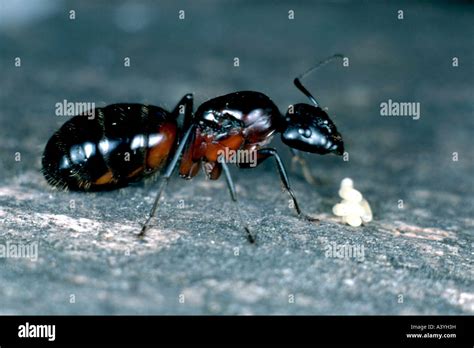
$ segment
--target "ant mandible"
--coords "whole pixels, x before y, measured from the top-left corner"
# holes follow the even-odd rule
[[[181,177],[191,179],[198,173],[201,166],[209,179],[217,180],[223,171],[231,197],[249,241],[254,244],[255,238],[243,219],[239,208],[236,191],[228,166],[229,158],[227,150],[256,152],[257,166],[270,156],[274,158],[282,183],[292,199],[297,214],[310,220],[315,220],[303,214],[291,188],[286,170],[276,149],[267,146],[275,133],[281,133],[282,142],[290,147],[294,157],[304,166],[298,151],[322,154],[332,153],[343,155],[344,147],[342,137],[329,117],[309,91],[302,85],[301,80],[316,69],[337,58],[343,58],[342,54],[336,54],[322,61],[294,79],[295,86],[308,97],[312,104],[298,103],[290,106],[284,117],[271,99],[260,92],[250,91],[235,92],[206,101],[193,114],[193,94],[186,94],[171,113],[153,105],[131,104],[114,104],[93,110],[96,116],[92,119],[79,115],[66,122],[48,141],[42,159],[42,171],[49,184],[58,188],[82,191],[100,191],[120,188],[149,176],[164,168],[152,208],[139,234],[144,236],[157,209],[163,191],[173,173],[178,166]],[[238,168],[251,168],[251,164],[238,162]],[[180,114],[184,114],[182,126],[178,126],[177,120]],[[309,170],[303,166],[305,174]]]

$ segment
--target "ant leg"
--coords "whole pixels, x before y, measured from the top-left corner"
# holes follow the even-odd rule
[[[158,207],[160,198],[163,191],[173,173],[176,168],[179,161],[181,155],[189,139],[191,134],[194,129],[194,125],[191,125],[186,132],[180,141],[179,145],[160,182],[155,200],[151,210],[148,217],[141,230],[138,236],[143,237],[145,233],[149,226],[149,223],[153,217]]]
[[[245,221],[243,220],[237,198],[235,187],[232,179],[230,173],[228,166],[224,158],[223,160],[222,155],[218,160],[222,167],[226,180],[227,184],[231,197],[233,203],[238,213],[239,219],[240,219],[240,223],[243,227],[247,235],[247,239],[248,239],[250,243],[255,243],[255,238],[250,231]]]
[[[329,57],[322,61],[321,61],[311,68],[305,72],[295,78],[294,81],[295,86],[304,94],[305,94],[316,107],[319,107],[319,104],[309,91],[302,85],[301,80],[308,75],[319,68],[325,65],[331,61],[337,58],[344,58],[344,55],[340,54],[336,54],[334,55]]]
[[[184,119],[182,129],[188,129],[188,128],[192,122],[193,114],[193,95],[192,93],[188,93],[180,100],[172,112],[172,114],[176,116],[177,117],[180,115],[184,114]]]
[[[310,217],[302,213],[298,203],[294,194],[291,188],[286,170],[280,157],[276,149],[272,148],[264,148],[259,150],[258,149],[258,154],[262,160],[263,160],[271,156],[275,158],[276,163],[280,178],[285,188],[289,194],[293,202],[294,207],[298,215],[305,218],[310,221],[319,221],[318,219]]]
[[[154,215],[158,207],[160,198],[163,191],[178,164],[179,159],[184,149],[192,131],[195,128],[192,126],[193,116],[193,94],[188,93],[180,100],[172,112],[172,114],[176,117],[184,113],[183,129],[187,129],[183,136],[179,141],[179,145],[160,182],[157,193],[151,210],[138,236],[142,238],[145,234],[150,222]]]
[[[301,153],[297,150],[290,148],[293,157],[292,158],[292,162],[291,167],[292,171],[296,172],[296,166],[298,163],[301,167],[303,175],[305,179],[309,184],[316,185],[318,181],[312,174],[310,169],[305,159]]]

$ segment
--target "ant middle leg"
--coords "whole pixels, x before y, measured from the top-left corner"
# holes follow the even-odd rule
[[[248,241],[251,243],[255,243],[255,238],[251,232],[247,224],[244,220],[242,216],[237,198],[236,190],[227,164],[224,159],[220,156],[219,162],[222,167],[224,173],[231,198],[239,217],[240,223],[243,227],[246,233]]]
[[[272,148],[264,148],[257,151],[259,161],[261,161],[272,156],[275,160],[280,177],[281,181],[291,198],[293,203],[293,206],[299,216],[304,218],[310,221],[319,221],[319,219],[313,218],[302,213],[298,203],[290,185],[288,176],[286,170],[280,157],[276,149]]]

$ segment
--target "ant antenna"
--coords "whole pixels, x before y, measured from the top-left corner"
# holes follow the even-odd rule
[[[301,80],[308,75],[319,68],[325,65],[333,60],[337,58],[344,58],[344,55],[340,54],[336,54],[334,55],[329,57],[319,62],[308,70],[295,78],[294,81],[295,86],[304,94],[305,94],[316,107],[319,107],[319,103],[316,100],[306,88],[302,85]]]

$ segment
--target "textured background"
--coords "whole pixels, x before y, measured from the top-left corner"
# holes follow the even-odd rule
[[[452,6],[446,3],[356,4],[342,1],[315,3],[179,1],[90,2],[0,0],[0,244],[39,242],[39,260],[0,258],[0,314],[196,314],[474,314],[474,301],[472,263],[474,216],[473,100],[473,6],[462,2]],[[319,225],[299,220],[288,207],[288,201],[271,161],[251,171],[233,170],[245,217],[258,238],[257,246],[248,244],[237,224],[223,180],[211,183],[200,176],[189,183],[175,177],[167,189],[155,225],[143,242],[134,236],[150,207],[155,191],[151,182],[103,194],[64,193],[51,190],[39,172],[41,152],[50,135],[67,119],[55,116],[55,103],[65,100],[94,102],[99,106],[117,102],[138,102],[158,105],[171,109],[186,92],[194,92],[197,104],[209,98],[241,89],[263,91],[283,110],[291,103],[306,101],[292,85],[292,79],[320,59],[340,51],[350,58],[350,67],[333,64],[307,79],[307,86],[328,109],[344,138],[350,161],[332,156],[307,156],[315,175],[321,179],[321,185],[311,186],[295,171],[290,178],[304,211],[323,219]],[[331,206],[338,201],[337,192],[340,180],[349,175],[373,207],[374,221],[361,229],[342,225],[331,215]],[[408,117],[380,117],[379,104],[389,100],[421,103],[421,118],[415,121]],[[333,244],[365,248],[364,259],[326,257],[326,247]],[[274,141],[290,167],[288,151],[275,137]],[[288,20],[288,10],[295,10],[295,20]],[[404,20],[397,19],[397,10],[404,9]],[[69,20],[69,10],[76,10],[76,20]],[[178,20],[178,10],[185,10],[185,20]],[[14,67],[14,57],[21,57],[21,67]],[[459,57],[459,67],[452,67],[452,57]],[[124,67],[124,57],[131,58],[131,67]],[[233,67],[234,57],[240,58],[240,68]],[[21,161],[15,161],[16,152],[21,152]],[[460,160],[451,160],[456,151]]]

